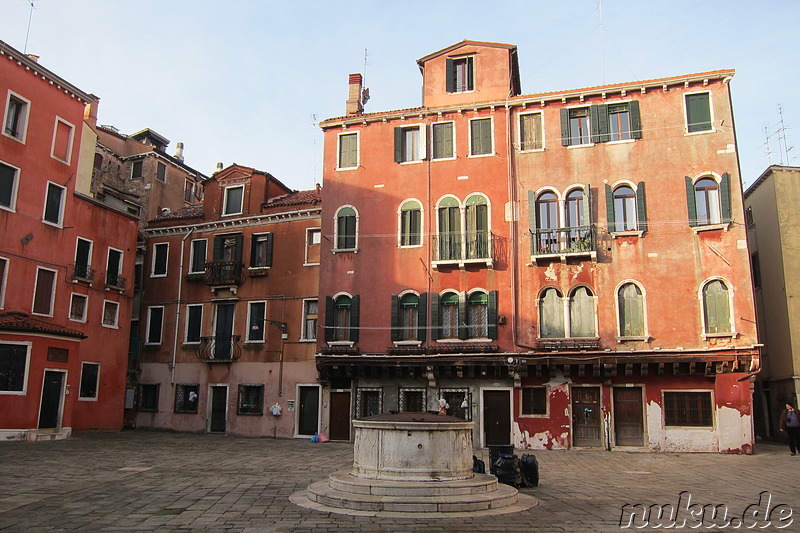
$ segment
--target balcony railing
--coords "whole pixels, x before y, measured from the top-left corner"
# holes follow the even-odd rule
[[[490,263],[493,258],[492,248],[495,237],[488,231],[473,231],[464,233],[458,232],[442,232],[432,236],[433,254],[433,260],[439,262],[469,262],[473,261],[480,262],[485,261]]]
[[[105,285],[107,288],[111,288],[120,290],[124,290],[126,285],[126,278],[122,277],[118,273],[114,273],[108,272],[106,275]]]
[[[72,280],[77,280],[86,281],[92,283],[94,279],[95,271],[89,265],[81,264],[72,264]]]
[[[225,285],[234,285],[238,286],[242,284],[244,280],[243,275],[243,266],[241,262],[237,261],[213,261],[205,263],[205,280],[208,285],[216,286]]]
[[[224,335],[222,336],[216,336],[200,337],[200,344],[197,350],[196,355],[198,359],[208,362],[232,362],[238,360],[241,356],[241,335]]]
[[[538,229],[531,231],[531,256],[579,254],[589,254],[596,251],[596,234],[594,225],[587,225],[578,227],[556,228]]]

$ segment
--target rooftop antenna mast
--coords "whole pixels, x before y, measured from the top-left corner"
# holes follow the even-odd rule
[[[602,0],[598,0],[598,5],[600,24],[600,42],[601,64],[601,78],[602,84],[605,84],[605,75],[604,42],[604,28],[603,21],[602,4]]]
[[[369,89],[365,87],[362,90],[361,98],[361,102],[362,106],[366,104],[370,97]],[[365,47],[364,62],[364,71],[362,83],[365,85],[366,80],[367,62],[368,51]]]
[[[772,155],[773,153],[770,146],[770,140],[769,127],[765,123],[764,127],[766,152],[767,152],[770,167],[772,164]]]
[[[28,1],[31,7],[29,15],[29,19],[27,29],[25,43],[23,53],[27,54],[27,48],[30,31],[31,24],[33,11],[35,7],[34,4],[34,0],[25,0]]]
[[[783,164],[784,158],[784,154],[786,158],[786,164],[789,165],[791,164],[789,152],[794,147],[788,147],[786,135],[786,127],[784,121],[782,110],[782,106],[779,104],[778,106],[779,122],[780,125],[779,130],[778,140],[779,144],[779,148],[781,151],[781,164]]]

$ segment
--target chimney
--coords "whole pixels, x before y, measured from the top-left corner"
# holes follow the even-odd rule
[[[178,142],[176,146],[176,152],[174,158],[182,162],[184,161],[183,151],[184,147],[184,145],[182,142]]]
[[[349,115],[361,114],[363,111],[363,107],[361,101],[363,79],[361,74],[349,74],[349,88],[348,99],[346,103],[346,114]]]
[[[216,171],[214,172],[219,172],[223,170],[223,163],[221,162],[217,162],[216,167]]]
[[[40,57],[39,55],[31,54],[26,54],[28,58],[34,62],[38,63]]]

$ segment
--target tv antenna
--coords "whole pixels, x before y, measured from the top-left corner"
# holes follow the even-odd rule
[[[362,106],[366,104],[370,97],[369,90],[368,88],[364,87],[362,90],[361,98],[361,102]],[[364,62],[364,71],[362,84],[366,82],[367,60],[368,55],[368,51],[365,47]]]
[[[604,30],[603,19],[602,4],[602,0],[598,0],[598,4],[600,27],[600,42],[601,64],[601,80],[602,84],[605,84],[605,75],[604,42]]]
[[[771,137],[776,137],[778,147],[779,165],[791,165],[793,159],[797,158],[790,153],[794,147],[788,145],[786,133],[787,127],[785,124],[781,105],[779,103],[778,108],[779,121],[777,129],[770,134],[768,126],[764,126],[764,130],[766,141],[765,143],[770,165],[774,162],[772,161],[773,151],[770,144]]]
[[[26,35],[25,43],[23,53],[27,54],[27,48],[30,31],[31,24],[33,11],[35,7],[34,0],[25,0],[30,4],[31,10],[30,8],[29,18]]]

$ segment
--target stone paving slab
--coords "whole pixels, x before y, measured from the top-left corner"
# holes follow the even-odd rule
[[[498,516],[442,519],[336,515],[299,507],[289,501],[290,496],[336,471],[352,466],[352,445],[345,443],[311,443],[306,440],[243,438],[137,430],[119,433],[76,433],[69,441],[7,442],[0,444],[0,532],[97,531],[186,531],[343,533],[353,531],[376,532],[596,532],[636,530],[619,528],[623,505],[669,505],[679,508],[690,494],[692,504],[726,505],[730,527],[713,530],[746,530],[750,522],[740,523],[744,510],[774,509],[771,527],[750,529],[769,531],[800,531],[800,495],[797,491],[800,456],[791,457],[784,445],[760,444],[752,456],[708,454],[658,454],[585,450],[535,452],[540,464],[541,485],[519,491],[537,499],[540,504],[523,512]],[[688,522],[685,528],[670,529],[688,531],[712,530],[707,523]],[[794,515],[780,523],[778,514],[789,509]],[[475,450],[478,456],[488,461],[487,450]],[[652,520],[639,530],[655,530]],[[685,511],[678,519],[692,518]]]

